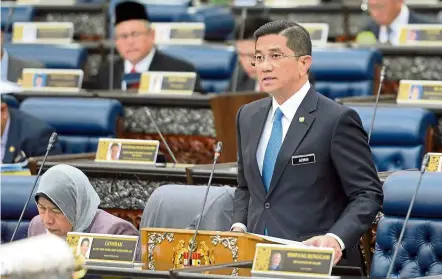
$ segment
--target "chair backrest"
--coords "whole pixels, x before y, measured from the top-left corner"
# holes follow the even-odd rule
[[[175,228],[180,229],[191,228],[195,227],[202,208],[202,204],[207,187],[206,186],[184,185],[177,185],[172,184],[161,186],[152,192],[146,204],[139,228],[150,227]],[[226,231],[230,230],[232,213],[233,213],[233,200],[235,188],[227,186],[222,187],[211,187],[209,193],[202,220],[200,226],[200,230],[205,230]]]
[[[57,69],[84,69],[88,54],[86,48],[78,44],[59,45],[51,44],[8,44],[4,46],[11,56],[17,57],[25,60],[40,61],[44,64],[46,68]]]
[[[311,70],[315,80],[316,91],[332,99],[345,97],[374,95],[376,67],[382,65],[382,54],[378,51],[370,49],[352,49],[332,48],[330,49],[314,49],[312,54],[313,60]]]
[[[232,34],[234,30],[235,26],[235,20],[233,15],[230,9],[224,7],[218,6],[212,6],[203,6],[195,8],[189,9],[188,13],[179,15],[177,19],[178,22],[203,22],[205,25],[205,40],[216,41],[224,41],[228,39]]]
[[[437,119],[433,112],[418,108],[380,107],[378,108],[371,137],[370,144],[374,160],[378,171],[390,171],[417,168],[420,168],[421,162],[424,155],[427,150],[428,131],[437,125]],[[364,129],[368,133],[370,128],[374,111],[374,107],[364,106],[352,106],[360,116]]]
[[[13,25],[16,22],[30,22],[34,21],[35,11],[34,7],[29,5],[23,6],[25,5],[16,5],[15,4],[6,5],[2,3],[1,12],[1,26],[5,33],[8,33],[12,31]],[[7,28],[8,30],[3,29]]]
[[[55,128],[59,136],[59,140],[62,146],[63,153],[76,153],[95,152],[97,148],[99,138],[113,138],[117,137],[119,119],[124,113],[123,105],[119,101],[111,99],[79,98],[37,98],[28,98],[21,103],[20,110],[43,120]]]
[[[393,267],[391,278],[398,278],[405,279],[423,276],[442,275],[442,173],[425,173],[411,213],[399,251]],[[379,221],[376,236],[376,245],[371,268],[371,278],[385,278],[394,253],[401,230],[413,195],[419,180],[419,171],[400,171],[389,176],[384,183],[384,200],[383,207],[384,217]]]
[[[7,242],[11,239],[12,235],[27,199],[30,194],[36,176],[29,176],[1,175],[1,242],[3,243]],[[27,231],[30,222],[38,213],[35,201],[32,196],[31,199],[24,214],[22,221],[15,237],[14,240],[22,239],[27,237]]]
[[[165,53],[169,55],[189,62],[193,64],[200,76],[202,85],[206,92],[213,92],[217,93],[226,91],[229,85],[229,83],[236,66],[237,56],[233,47],[206,45],[159,45],[158,48]]]

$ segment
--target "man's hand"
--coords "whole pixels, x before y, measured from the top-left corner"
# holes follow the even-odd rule
[[[238,232],[243,233],[246,232],[241,228],[236,226],[232,228],[233,233],[234,232]]]
[[[334,263],[335,266],[340,259],[341,259],[342,255],[341,247],[340,246],[338,242],[334,237],[328,235],[324,235],[322,236],[316,236],[307,240],[303,242],[306,245],[314,246],[316,247],[320,247],[333,248],[335,252]]]

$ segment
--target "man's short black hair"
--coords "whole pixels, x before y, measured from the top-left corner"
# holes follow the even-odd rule
[[[85,242],[89,242],[87,243],[90,244],[90,242],[89,238],[84,238],[81,242],[81,247]]]
[[[259,37],[272,34],[278,34],[283,36],[287,38],[287,46],[297,55],[312,55],[312,45],[310,36],[308,31],[303,27],[294,21],[288,20],[278,20],[262,25],[254,34],[254,38],[256,42]]]
[[[240,24],[238,24],[235,30],[235,39],[238,40],[244,40],[253,39],[255,31],[265,24],[271,22],[271,19],[267,17],[259,16],[250,16],[245,19],[245,21]],[[244,32],[241,36],[241,31],[243,27],[244,28]]]

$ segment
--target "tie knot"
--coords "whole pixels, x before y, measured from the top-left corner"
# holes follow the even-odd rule
[[[274,114],[274,121],[281,121],[283,114],[280,108],[277,108],[277,109]]]

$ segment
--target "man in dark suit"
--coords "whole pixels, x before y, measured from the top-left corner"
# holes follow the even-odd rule
[[[369,31],[373,33],[380,43],[390,43],[397,46],[398,42],[400,25],[411,24],[427,24],[436,23],[423,16],[420,15],[410,10],[403,0],[367,0],[368,8],[371,19],[370,23],[364,27],[363,31]]]
[[[362,123],[356,112],[331,100],[316,92],[308,81],[308,74],[312,61],[312,46],[308,31],[294,22],[283,20],[264,25],[255,32],[256,47],[254,61],[260,86],[272,96],[245,105],[239,109],[237,117],[238,163],[238,184],[234,200],[233,231],[245,231],[304,242],[309,245],[334,248],[336,263],[362,267],[361,253],[358,244],[361,237],[368,229],[381,209],[383,194]]]
[[[155,48],[154,44],[155,36],[155,32],[150,26],[147,12],[142,4],[130,1],[118,3],[115,10],[115,42],[117,50],[121,57],[115,58],[113,76],[113,89],[121,89],[138,88],[138,83],[124,85],[124,74],[140,74],[147,71],[164,71],[187,72],[196,72],[195,67],[189,63],[167,55]],[[107,61],[100,67],[98,76],[94,79],[93,89],[109,89],[109,83],[110,63]],[[195,86],[195,91],[204,93],[198,75]]]
[[[28,68],[44,68],[43,64],[37,61],[30,61],[22,60],[16,57],[10,56],[4,48],[4,34],[2,29],[1,34],[1,46],[0,50],[1,60],[1,75],[2,80],[8,81],[16,83],[21,79],[23,69]]]
[[[46,151],[50,136],[56,131],[46,123],[34,117],[13,108],[8,108],[7,104],[2,101],[1,106],[1,149],[2,163],[12,163],[21,161],[25,158],[40,156],[44,156]],[[53,155],[62,154],[61,144],[57,140],[49,154]]]

